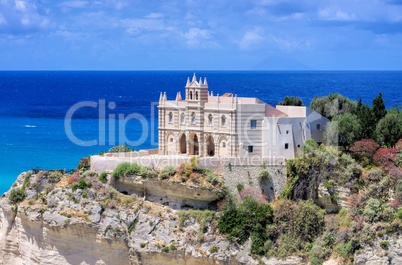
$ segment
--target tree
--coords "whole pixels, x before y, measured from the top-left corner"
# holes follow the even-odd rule
[[[372,110],[369,105],[365,104],[363,104],[361,98],[360,98],[356,106],[356,109],[354,113],[358,118],[360,122],[362,129],[360,135],[361,133],[361,138],[368,139],[372,138],[373,131],[375,130],[376,123],[374,119]]]
[[[347,147],[354,143],[356,140],[360,139],[362,127],[358,118],[356,115],[349,113],[344,113],[334,117],[327,128],[325,135],[327,141],[332,145],[337,145]]]
[[[332,191],[330,186],[335,185],[352,187],[359,178],[362,170],[355,160],[351,158],[348,154],[343,154],[334,147],[321,145],[315,148],[309,144],[309,148],[304,148],[301,154],[296,158],[287,161],[287,181],[283,192],[282,193],[282,197],[293,199],[316,199],[319,183],[328,183],[329,192],[331,193]]]
[[[379,121],[376,127],[375,134],[375,138],[377,142],[381,145],[389,147],[393,147],[402,136],[402,118],[398,115],[394,113],[389,113],[383,118]]]
[[[312,100],[310,104],[310,108],[331,120],[335,116],[344,113],[353,113],[356,107],[356,102],[350,100],[350,99],[343,96],[339,94],[329,94],[331,95],[320,97],[316,97]]]
[[[370,139],[363,139],[361,140],[356,142],[351,146],[349,150],[351,151],[352,155],[354,158],[359,160],[360,161],[367,160],[368,164],[372,162],[373,156],[379,147],[380,147],[374,140]]]
[[[289,96],[291,97],[285,96],[285,98],[283,102],[279,102],[278,105],[293,106],[304,106],[303,102],[302,101],[299,97]]]
[[[372,103],[373,107],[373,118],[375,123],[379,122],[382,118],[384,118],[387,113],[384,102],[382,97],[382,93],[380,92],[376,98],[374,98]]]

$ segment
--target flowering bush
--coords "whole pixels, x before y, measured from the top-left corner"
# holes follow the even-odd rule
[[[375,164],[382,167],[386,170],[389,170],[395,167],[395,161],[396,157],[399,152],[400,151],[394,148],[379,148],[374,155],[373,160]]]
[[[359,160],[360,161],[364,161],[366,158],[370,164],[372,162],[373,156],[379,147],[380,147],[374,140],[370,139],[362,139],[362,140],[355,142],[350,148],[351,153],[354,158]]]

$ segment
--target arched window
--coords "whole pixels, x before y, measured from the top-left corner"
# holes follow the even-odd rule
[[[212,126],[213,124],[213,118],[212,114],[209,114],[208,118],[208,122],[209,126]]]
[[[221,126],[224,127],[226,126],[226,118],[224,114],[221,118]]]
[[[222,142],[222,147],[225,148],[226,147],[226,143],[224,142]]]
[[[181,115],[181,124],[185,124],[185,115],[183,112]]]
[[[191,90],[190,92],[190,100],[194,99],[193,98],[193,94]]]
[[[195,94],[195,99],[198,100],[198,91],[196,91]]]
[[[173,115],[171,111],[169,114],[169,123],[173,123]]]
[[[196,124],[196,116],[194,112],[191,114],[191,124]]]

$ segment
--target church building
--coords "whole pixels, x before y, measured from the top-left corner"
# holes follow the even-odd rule
[[[215,95],[208,90],[207,78],[197,80],[195,73],[192,79],[188,78],[185,87],[184,99],[179,91],[174,100],[168,100],[166,93],[161,93],[158,108],[158,142],[160,155],[196,155],[204,157],[249,157],[257,156],[263,158],[274,158],[281,157],[287,159],[294,158],[305,141],[311,138],[318,142],[323,142],[323,133],[329,120],[321,115],[304,106],[278,106],[274,107],[256,98],[237,97],[231,93],[220,94]]]

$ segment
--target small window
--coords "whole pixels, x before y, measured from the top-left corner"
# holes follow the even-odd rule
[[[191,124],[196,124],[196,117],[194,111],[191,115]]]
[[[286,130],[286,134],[289,134],[289,130]]]
[[[213,118],[211,113],[208,117],[208,122],[209,126],[212,126],[213,124]]]
[[[194,99],[193,98],[193,94],[191,90],[190,92],[190,100]]]
[[[300,144],[298,144],[297,147],[300,148]]]
[[[172,138],[170,138],[170,142],[173,142],[174,139]]]
[[[171,111],[169,114],[169,123],[173,123],[173,115]]]
[[[224,148],[226,147],[226,143],[224,141],[222,144],[223,149]]]
[[[249,153],[253,153],[253,146],[248,146],[248,151]]]
[[[255,120],[251,120],[250,123],[250,127],[251,129],[255,129],[257,126],[257,121]]]
[[[221,123],[222,127],[226,126],[226,118],[224,114],[221,119]]]
[[[195,99],[198,100],[198,92],[195,92]]]
[[[289,144],[287,143],[285,143],[285,149],[289,149]]]
[[[321,128],[320,124],[316,124],[316,129],[318,130],[322,129]]]
[[[185,124],[185,115],[183,112],[181,115],[181,124]]]

